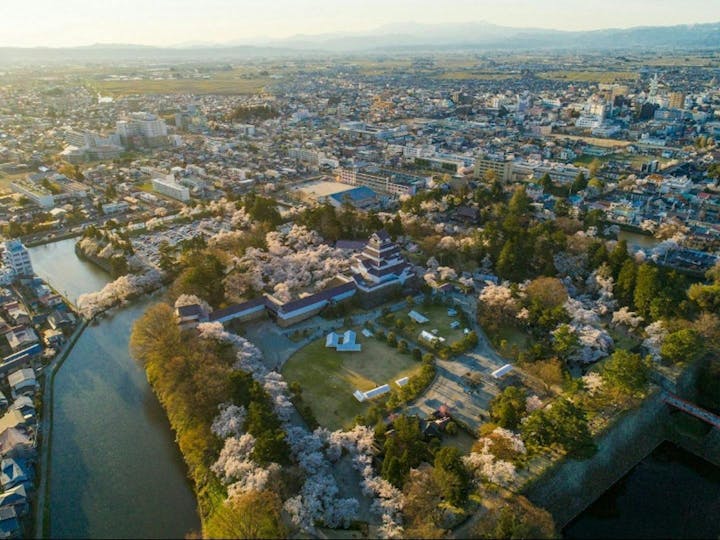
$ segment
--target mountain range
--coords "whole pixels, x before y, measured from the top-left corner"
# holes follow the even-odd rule
[[[13,63],[75,61],[85,62],[126,61],[232,60],[254,57],[277,57],[281,56],[400,52],[424,52],[457,50],[474,51],[515,50],[567,50],[577,52],[610,49],[720,49],[720,22],[690,25],[637,27],[625,29],[608,29],[589,31],[567,31],[536,28],[517,28],[495,25],[486,21],[450,24],[392,23],[366,32],[299,35],[281,39],[240,40],[227,43],[186,43],[166,47],[120,44],[101,44],[79,47],[49,48],[28,48],[0,47],[0,64]]]

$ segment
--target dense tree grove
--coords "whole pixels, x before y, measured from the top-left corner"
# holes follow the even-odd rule
[[[240,105],[227,115],[227,120],[244,123],[249,123],[258,121],[262,121],[275,118],[279,116],[279,112],[267,105]]]
[[[281,516],[282,505],[278,494],[268,491],[250,492],[229,500],[221,505],[212,515],[206,525],[206,537],[219,539],[230,538],[245,538],[250,539],[273,538],[280,538],[286,536],[287,532],[283,524]]]
[[[490,402],[490,416],[499,426],[510,429],[514,429],[518,428],[521,418],[525,415],[527,394],[524,389],[514,386],[508,386]]]
[[[243,429],[255,438],[252,456],[259,464],[286,463],[289,451],[267,392],[245,373],[234,368],[235,356],[231,346],[200,339],[191,334],[181,332],[175,321],[172,307],[164,303],[158,303],[148,309],[134,325],[130,343],[133,356],[144,364],[149,381],[166,411],[172,427],[176,431],[178,443],[188,465],[191,477],[198,488],[201,513],[207,517],[212,509],[211,495],[216,488],[210,470],[214,453],[218,451],[219,440],[213,436],[210,429],[220,404],[233,401],[247,411]]]
[[[563,449],[573,456],[585,456],[594,451],[594,443],[589,430],[585,412],[566,398],[562,398],[553,402],[553,406],[548,409],[539,409],[531,413],[521,427],[522,437],[528,447],[546,447],[556,445]]]

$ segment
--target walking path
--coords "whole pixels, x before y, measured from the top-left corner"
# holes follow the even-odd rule
[[[245,337],[261,350],[267,367],[279,371],[287,360],[296,352],[310,343],[324,336],[331,331],[345,328],[345,317],[333,319],[324,319],[318,315],[304,322],[285,329],[281,328],[274,322],[270,320],[265,320],[244,325]],[[381,316],[382,308],[377,308],[366,312],[349,316],[352,326],[362,326],[367,321],[373,321]],[[390,311],[394,312],[406,308],[407,304],[404,300],[390,306]],[[296,341],[291,340],[289,336],[295,334],[302,335],[304,331],[308,331],[308,335]]]
[[[487,416],[490,402],[501,391],[491,376],[491,372],[507,363],[492,347],[475,317],[474,297],[457,297],[456,305],[461,305],[469,315],[470,324],[478,337],[478,344],[474,349],[456,357],[452,360],[438,360],[435,379],[422,395],[417,398],[408,408],[408,414],[415,414],[424,417],[435,411],[443,404],[449,406],[454,417],[474,432],[478,429],[483,420]],[[472,381],[468,375],[481,374],[480,380],[475,376]]]

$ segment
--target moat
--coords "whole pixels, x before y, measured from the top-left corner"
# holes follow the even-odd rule
[[[200,528],[195,499],[186,474],[186,469],[164,412],[148,384],[143,369],[129,356],[128,343],[132,324],[142,313],[151,300],[140,300],[125,308],[113,310],[97,324],[88,326],[55,377],[49,499],[50,517],[47,533],[52,538],[182,538],[189,532]],[[74,239],[30,249],[32,261],[39,274],[74,302],[80,294],[100,289],[110,278],[90,263],[78,259],[74,251]]]
[[[720,469],[691,453],[669,442],[664,442],[568,525],[563,531],[563,538],[717,538],[720,533],[720,522],[717,518],[720,508]]]

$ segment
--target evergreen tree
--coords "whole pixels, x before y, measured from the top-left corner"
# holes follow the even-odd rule
[[[620,271],[613,291],[616,298],[622,306],[632,306],[635,288],[637,269],[637,265],[628,257],[623,264]]]
[[[637,270],[635,290],[633,298],[635,306],[639,314],[646,318],[650,318],[652,301],[656,298],[660,289],[659,270],[653,265],[646,263],[640,266]]]

